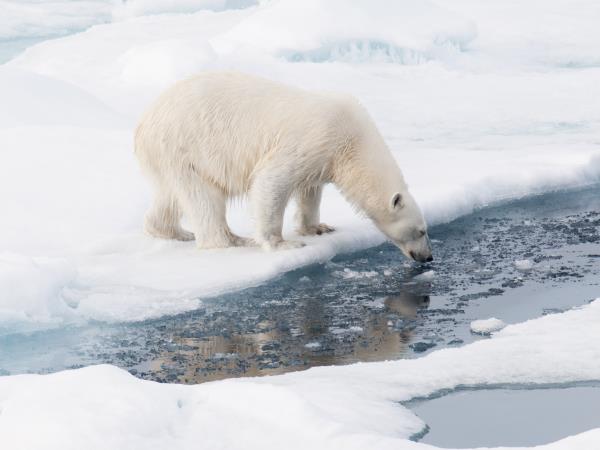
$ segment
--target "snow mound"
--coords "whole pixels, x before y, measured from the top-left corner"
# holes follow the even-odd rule
[[[11,106],[0,109],[0,129],[26,125],[70,125],[97,128],[102,127],[114,127],[118,128],[122,126],[122,118],[107,106],[85,91],[71,84],[23,70],[0,66],[0,97],[3,103]]]
[[[507,326],[502,320],[495,318],[487,318],[489,319],[484,319],[472,321],[470,325],[470,329],[472,333],[476,334],[485,335],[489,335],[494,332],[498,331]]]
[[[121,78],[126,83],[133,85],[153,85],[166,87],[183,78],[193,75],[212,62],[216,60],[217,56],[209,43],[205,41],[195,42],[183,39],[168,39],[152,43],[136,45],[125,52],[119,59],[122,66]]]
[[[146,105],[170,84],[193,73],[210,68],[216,57],[208,39],[230,27],[248,13],[244,10],[217,13],[205,10],[194,14],[140,17],[120,22],[95,26],[81,33],[40,43],[29,48],[7,64],[10,66],[20,68],[65,81],[86,90],[121,112],[130,113],[135,121]]]
[[[460,51],[476,36],[475,25],[457,14],[444,9],[429,1],[409,0],[388,1],[384,0],[332,0],[325,2],[317,0],[296,1],[292,0],[280,0],[268,4],[219,38],[233,45],[242,45],[246,48],[253,48],[294,61],[394,62],[404,64],[417,64],[430,59],[438,59]]]
[[[110,448],[115,450],[137,448],[184,450],[197,447],[200,441],[203,448],[280,450],[282,441],[291,450],[313,448],[356,450],[368,448],[387,449],[432,449],[436,447],[410,441],[409,437],[423,430],[426,424],[399,402],[433,395],[460,387],[483,387],[493,385],[523,385],[566,384],[600,379],[600,301],[596,300],[586,307],[510,326],[489,339],[461,347],[436,351],[422,358],[387,362],[316,368],[279,376],[227,380],[195,385],[164,384],[140,380],[113,366],[103,365],[45,375],[0,376],[0,434],[5,445],[10,448],[45,450],[51,449]],[[548,450],[588,450],[600,446],[599,428],[536,448]]]

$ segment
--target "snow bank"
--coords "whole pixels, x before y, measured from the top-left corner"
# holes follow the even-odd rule
[[[2,289],[0,296],[0,333],[5,332],[16,325],[20,328],[35,328],[35,324],[47,325],[61,323],[63,319],[74,316],[69,307],[67,298],[64,291],[65,287],[76,280],[76,269],[64,259],[42,258],[30,258],[8,253],[0,253],[0,285]]]
[[[103,365],[45,375],[0,376],[0,437],[9,448],[31,449],[130,448],[163,449],[217,448],[222,449],[280,449],[283,443],[289,449],[323,448],[336,449],[431,449],[435,447],[408,441],[410,436],[421,431],[426,425],[400,402],[444,392],[459,387],[562,384],[600,380],[600,327],[600,300],[582,308],[510,326],[489,339],[458,348],[439,350],[419,359],[319,368],[278,376],[248,379],[233,379],[192,386],[163,384],[139,380],[115,367]],[[600,446],[599,428],[538,448],[548,450],[588,450]]]
[[[472,59],[471,63],[484,70],[493,69],[511,70],[516,66],[542,66],[566,69],[599,67],[600,63],[600,55],[597,50],[597,44],[600,40],[600,30],[596,23],[600,13],[600,4],[594,1],[582,0],[575,2],[568,0],[532,0],[525,2],[517,0],[510,0],[494,2],[481,2],[477,0],[438,0],[437,3],[477,22],[478,37],[468,47],[478,59],[484,52],[487,56],[479,61]]]
[[[282,56],[291,61],[305,61],[394,62],[404,64],[416,64],[460,51],[476,36],[474,24],[458,15],[442,8],[429,1],[411,0],[402,0],[391,2],[384,0],[332,0],[325,2],[314,0],[297,1],[291,0],[279,0],[260,10],[223,35],[221,45],[228,46],[244,45],[244,50],[258,49],[277,56]]]
[[[191,74],[211,67],[216,57],[208,39],[224,29],[229,28],[248,12],[241,10],[217,13],[210,11],[201,11],[194,14],[140,17],[126,21],[92,27],[84,32],[63,38],[46,41],[29,48],[24,53],[8,63],[9,65],[66,81],[90,92],[119,111],[129,113],[136,121],[144,106],[163,89],[174,82]]]
[[[494,332],[499,331],[507,325],[501,320],[496,318],[490,318],[486,319],[475,320],[471,322],[470,327],[471,332],[477,334],[485,335],[489,335]]]

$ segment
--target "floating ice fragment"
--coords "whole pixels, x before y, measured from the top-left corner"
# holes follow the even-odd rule
[[[514,264],[517,270],[522,271],[529,271],[533,268],[534,264],[531,260],[525,259],[523,260],[515,260]]]
[[[411,344],[410,343],[410,347],[414,352],[418,353],[421,353],[426,351],[436,346],[436,344],[432,342],[419,342]]]
[[[309,277],[307,276],[302,276],[299,280],[299,282],[303,282],[304,283],[309,282],[311,281]]]
[[[312,349],[316,349],[321,347],[321,344],[318,342],[310,342],[306,344],[305,343],[305,348]]]
[[[415,280],[418,281],[432,281],[435,276],[435,271],[431,270],[424,272],[412,278]]]
[[[378,272],[374,271],[355,271],[345,267],[343,271],[335,271],[334,274],[340,276],[345,279],[351,279],[372,278],[378,276]]]
[[[470,325],[470,329],[472,333],[483,335],[488,335],[492,333],[500,330],[507,325],[501,320],[496,318],[490,318],[488,319],[484,319],[472,321]]]

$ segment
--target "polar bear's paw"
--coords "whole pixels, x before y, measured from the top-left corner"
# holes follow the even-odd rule
[[[180,229],[174,234],[173,238],[180,241],[191,241],[195,239],[195,237],[193,233],[186,230]]]
[[[231,238],[231,246],[242,247],[252,247],[257,246],[257,245],[254,239],[242,237],[232,234],[230,240]]]
[[[284,240],[276,240],[278,241],[271,240],[262,244],[262,248],[267,251],[273,251],[295,249],[300,248],[305,246],[306,244],[300,241]]]
[[[328,225],[324,223],[321,223],[316,225],[310,225],[302,227],[303,228],[298,229],[298,233],[305,236],[312,235],[320,235],[326,233],[330,233],[336,230],[335,228]]]

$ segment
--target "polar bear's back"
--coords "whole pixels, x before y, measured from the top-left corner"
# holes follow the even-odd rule
[[[181,171],[187,171],[210,181],[231,195],[247,193],[254,172],[274,158],[282,157],[289,161],[291,156],[299,165],[298,171],[322,170],[328,163],[332,153],[347,137],[349,120],[354,102],[348,98],[308,92],[256,77],[233,72],[217,72],[203,74],[181,81],[163,93],[144,115],[136,132],[136,153],[143,167],[156,177],[171,179],[182,175]]]

